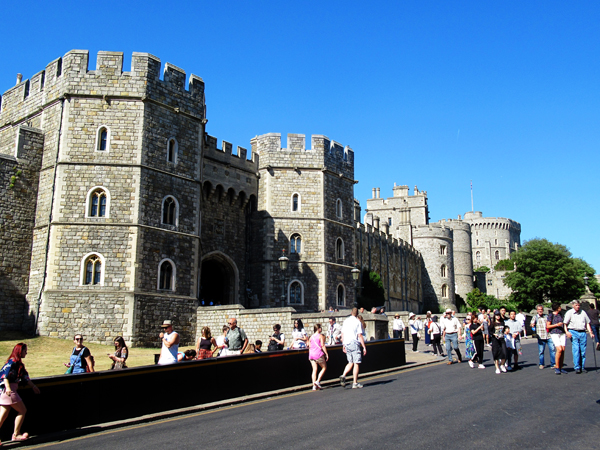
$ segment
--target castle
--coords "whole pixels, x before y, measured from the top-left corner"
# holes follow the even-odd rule
[[[508,219],[484,219],[480,213],[467,213],[464,218],[429,224],[426,191],[409,195],[407,186],[395,186],[393,198],[379,199],[379,187],[368,202],[365,223],[361,223],[361,209],[354,197],[354,151],[322,135],[312,135],[308,149],[305,135],[289,134],[285,148],[278,133],[253,137],[250,151],[223,141],[220,149],[215,138],[207,134],[203,79],[192,74],[186,89],[186,72],[166,62],[161,76],[161,60],[147,53],[133,53],[130,72],[123,72],[123,53],[98,52],[95,70],[89,70],[88,51],[74,50],[48,64],[45,69],[4,93],[0,99],[0,329],[35,329],[44,336],[70,337],[76,329],[92,341],[111,342],[115,335],[124,335],[134,346],[156,341],[156,327],[164,318],[173,317],[185,343],[193,341],[201,324],[222,325],[224,315],[243,309],[258,317],[281,312],[322,310],[331,305],[344,309],[356,301],[351,269],[355,266],[380,273],[384,285],[388,308],[415,311],[454,304],[454,291],[463,296],[473,288],[473,265],[490,264],[506,257],[519,246],[520,224]],[[286,271],[279,268],[282,257],[289,263]]]

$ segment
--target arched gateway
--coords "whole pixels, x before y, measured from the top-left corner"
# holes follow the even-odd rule
[[[206,254],[202,259],[200,300],[207,306],[211,302],[215,305],[221,304],[222,305],[239,303],[238,293],[239,279],[239,273],[236,265],[230,258],[221,252],[217,251]]]

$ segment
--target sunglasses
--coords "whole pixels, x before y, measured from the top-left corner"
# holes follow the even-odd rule
[[[73,340],[78,341],[83,341],[83,338],[76,338]]]

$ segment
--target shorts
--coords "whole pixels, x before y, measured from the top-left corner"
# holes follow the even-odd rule
[[[550,334],[552,340],[555,346],[556,347],[560,346],[565,347],[566,345],[566,334],[560,333],[562,334]]]
[[[10,396],[6,394],[5,389],[0,396],[0,405],[5,406],[10,406],[22,401],[20,397],[17,392],[18,387],[18,383],[10,383],[11,388],[12,392]]]
[[[360,364],[362,361],[362,356],[361,347],[360,343],[356,342],[352,342],[344,346],[346,350],[346,354],[348,363],[353,363]]]
[[[323,354],[320,358],[316,359],[317,360],[312,359],[309,361],[313,361],[319,365],[321,365],[325,364],[326,361],[324,356]]]

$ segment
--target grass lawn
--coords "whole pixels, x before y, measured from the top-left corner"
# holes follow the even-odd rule
[[[73,340],[37,336],[33,338],[23,333],[17,332],[0,332],[0,363],[4,365],[16,343],[23,342],[28,345],[28,356],[23,360],[30,377],[38,377],[63,374],[67,368],[62,364],[68,362],[74,345]],[[106,355],[114,352],[114,347],[101,344],[88,343],[84,342],[85,347],[89,348],[95,359],[95,371],[109,370],[112,362]],[[133,367],[154,364],[154,354],[160,352],[159,348],[136,348],[129,348],[129,356],[127,362],[128,367]],[[181,352],[193,347],[179,347]]]

